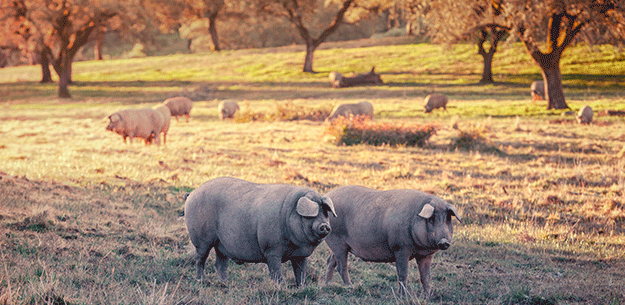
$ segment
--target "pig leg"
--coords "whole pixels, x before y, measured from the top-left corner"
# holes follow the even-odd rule
[[[416,260],[418,264],[420,275],[421,285],[422,283],[423,289],[423,297],[429,297],[430,293],[430,271],[433,255],[429,255],[419,259],[418,257]]]
[[[215,267],[217,271],[219,277],[221,281],[226,281],[228,277],[227,270],[229,259],[229,258],[216,249],[216,254]]]
[[[282,271],[281,255],[278,253],[274,253],[276,254],[266,254],[267,261],[267,265],[269,270],[271,279],[275,282],[279,284],[281,284],[283,280]]]
[[[152,140],[153,140],[155,144],[160,146],[161,142],[160,141],[160,133],[158,133],[152,132],[151,137],[150,135],[151,140]],[[153,141],[151,141],[149,141],[151,142]]]
[[[332,280],[335,269],[337,265],[337,261],[336,257],[332,254],[328,257],[326,265],[327,265],[326,278],[326,283],[328,283]]]
[[[195,267],[196,265],[196,277],[199,281],[203,278],[204,274],[204,269],[206,260],[210,252],[211,247],[210,246],[202,245],[198,245],[200,246],[196,246]]]
[[[399,291],[400,295],[408,295],[407,285],[408,269],[409,264],[410,254],[404,251],[400,251],[395,253],[396,262],[395,262],[398,280],[399,287]]]
[[[299,287],[303,286],[305,282],[307,265],[307,258],[305,257],[298,258],[300,257],[291,259],[293,269],[296,283],[296,286]]]
[[[349,276],[348,269],[347,260],[349,249],[347,245],[344,245],[341,249],[337,249],[339,250],[333,253],[337,262],[338,266],[339,273],[344,283],[344,285],[351,285],[351,281]]]

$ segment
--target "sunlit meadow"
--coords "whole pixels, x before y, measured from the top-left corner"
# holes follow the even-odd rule
[[[596,111],[592,125],[580,125],[567,111],[547,111],[545,101],[531,102],[528,84],[541,76],[521,45],[505,45],[494,61],[495,85],[479,85],[481,62],[473,45],[448,47],[428,44],[396,45],[321,49],[315,53],[315,74],[302,73],[303,51],[296,47],[74,63],[73,100],[56,100],[56,86],[38,84],[38,66],[0,68],[0,304],[258,304],[624,304],[625,279],[625,118],[600,114],[602,110],[625,110],[625,55],[615,48],[577,46],[566,51],[562,64],[565,93],[572,112],[588,104]],[[350,257],[351,286],[343,286],[338,276],[328,285],[324,279],[328,248],[323,244],[310,256],[307,287],[296,289],[290,265],[284,264],[285,282],[281,287],[270,281],[264,264],[231,265],[229,281],[219,282],[212,265],[214,253],[208,258],[206,282],[194,280],[193,253],[181,215],[185,194],[204,182],[218,176],[232,176],[263,183],[290,183],[324,192],[341,185],[356,184],[378,189],[414,188],[440,196],[458,207],[464,223],[455,222],[453,247],[436,255],[432,269],[433,294],[429,300],[398,296],[394,265],[366,263]],[[223,99],[235,99],[244,111],[272,114],[288,105],[324,109],[343,102],[370,101],[374,106],[374,122],[400,126],[429,125],[437,129],[423,147],[400,145],[337,145],[326,121],[219,121],[216,106]],[[190,122],[173,120],[165,146],[145,146],[141,140],[125,145],[120,136],[105,130],[108,115],[123,108],[152,106],[178,94],[194,100]],[[385,84],[332,90],[326,76],[332,69],[347,75],[369,71],[374,65]],[[449,95],[448,110],[423,114],[423,98],[434,91]],[[420,288],[416,263],[410,263],[409,287],[417,296]]]

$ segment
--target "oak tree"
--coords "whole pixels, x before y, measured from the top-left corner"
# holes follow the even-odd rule
[[[122,3],[112,0],[2,0],[4,4],[13,8],[13,14],[18,11],[20,17],[13,20],[29,31],[30,35],[28,39],[24,39],[23,43],[33,45],[35,49],[41,51],[39,58],[43,70],[50,63],[58,76],[58,97],[67,98],[71,97],[68,87],[71,82],[72,61],[80,48],[90,41],[91,34],[98,28],[107,27],[113,30],[119,29],[124,30],[141,30],[143,23],[135,22],[140,14],[140,3],[135,1]]]
[[[306,53],[303,68],[303,72],[314,72],[313,67],[313,59],[314,51],[334,33],[341,24],[346,21],[354,22],[367,16],[372,11],[379,11],[386,3],[390,5],[393,1],[359,0],[251,0],[252,7],[256,7],[260,12],[284,18],[290,22],[296,29],[306,46]],[[334,11],[334,17],[329,24],[315,29],[311,24],[312,17],[321,9]]]
[[[483,59],[482,77],[479,83],[493,83],[492,68],[493,58],[500,42],[511,29],[509,22],[502,13],[501,0],[405,0],[406,10],[413,19],[419,19],[427,25],[426,34],[432,38],[435,43],[455,43],[469,40],[473,40],[477,43],[478,53]]]
[[[184,26],[187,32],[191,31],[204,21],[207,21],[207,29],[212,43],[211,47],[213,51],[220,51],[221,49],[217,28],[217,22],[218,18],[227,18],[237,9],[242,5],[245,5],[245,1],[223,0],[149,0],[152,4],[154,9],[151,13],[155,15],[156,19],[160,22],[162,27],[166,29],[179,29]],[[192,33],[187,33],[186,36],[192,36]]]
[[[590,43],[609,41],[622,43],[625,38],[625,0],[504,0],[503,9],[509,20],[514,20],[513,30],[518,36],[533,59],[540,67],[545,86],[545,94],[548,101],[548,109],[565,109],[569,108],[565,100],[563,89],[560,62],[566,48],[574,42],[577,37],[585,39]],[[593,37],[592,33],[602,36],[602,39],[588,39]],[[578,35],[586,30],[587,35]]]

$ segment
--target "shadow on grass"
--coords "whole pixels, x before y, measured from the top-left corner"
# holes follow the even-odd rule
[[[175,81],[117,81],[87,82],[77,81],[69,87],[74,99],[86,99],[111,98],[122,104],[130,104],[161,101],[169,97],[183,95],[195,100],[231,99],[250,100],[335,99],[423,98],[427,94],[437,91],[459,100],[481,100],[485,99],[506,100],[529,100],[529,84],[538,77],[533,74],[501,74],[497,77],[502,80],[491,84],[481,84],[477,82],[449,83],[444,82],[462,79],[477,79],[474,74],[429,73],[425,76],[409,71],[392,71],[380,73],[384,75],[406,75],[415,77],[404,81],[390,81],[378,86],[366,86],[337,89],[331,88],[329,82],[324,78],[312,78],[308,81],[294,82],[226,81],[210,82],[173,80]],[[590,97],[618,97],[623,95],[625,76],[611,76],[584,74],[563,75],[565,83],[565,95],[570,99],[586,99]],[[56,99],[57,83],[41,84],[37,82],[0,83],[0,102],[15,100],[32,100],[37,103],[44,99]],[[424,77],[429,77],[441,83],[423,81]]]

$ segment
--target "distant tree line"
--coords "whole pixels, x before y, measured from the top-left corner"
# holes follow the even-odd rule
[[[114,32],[121,37],[137,41],[152,41],[159,33],[176,30],[191,41],[198,35],[193,32],[199,30],[208,32],[213,52],[221,50],[218,24],[243,24],[253,28],[263,27],[270,20],[280,19],[290,23],[307,49],[302,71],[313,72],[313,52],[344,24],[355,23],[374,16],[385,15],[389,28],[406,25],[408,33],[421,33],[436,43],[451,43],[475,41],[479,55],[483,57],[483,71],[480,83],[493,83],[492,69],[493,57],[503,39],[518,39],[523,43],[534,61],[540,67],[545,85],[548,109],[568,109],[563,92],[560,63],[564,50],[575,41],[584,41],[590,44],[622,44],[625,39],[625,0],[131,0],[122,2],[109,0],[0,0],[0,66],[8,62],[7,58],[16,53],[27,55],[32,63],[40,63],[42,70],[42,82],[51,82],[50,65],[59,77],[58,94],[61,98],[71,97],[68,87],[71,82],[71,66],[79,49],[89,42],[94,42],[96,58],[102,58],[101,51],[105,32]],[[322,13],[329,17],[325,23],[314,17]]]

